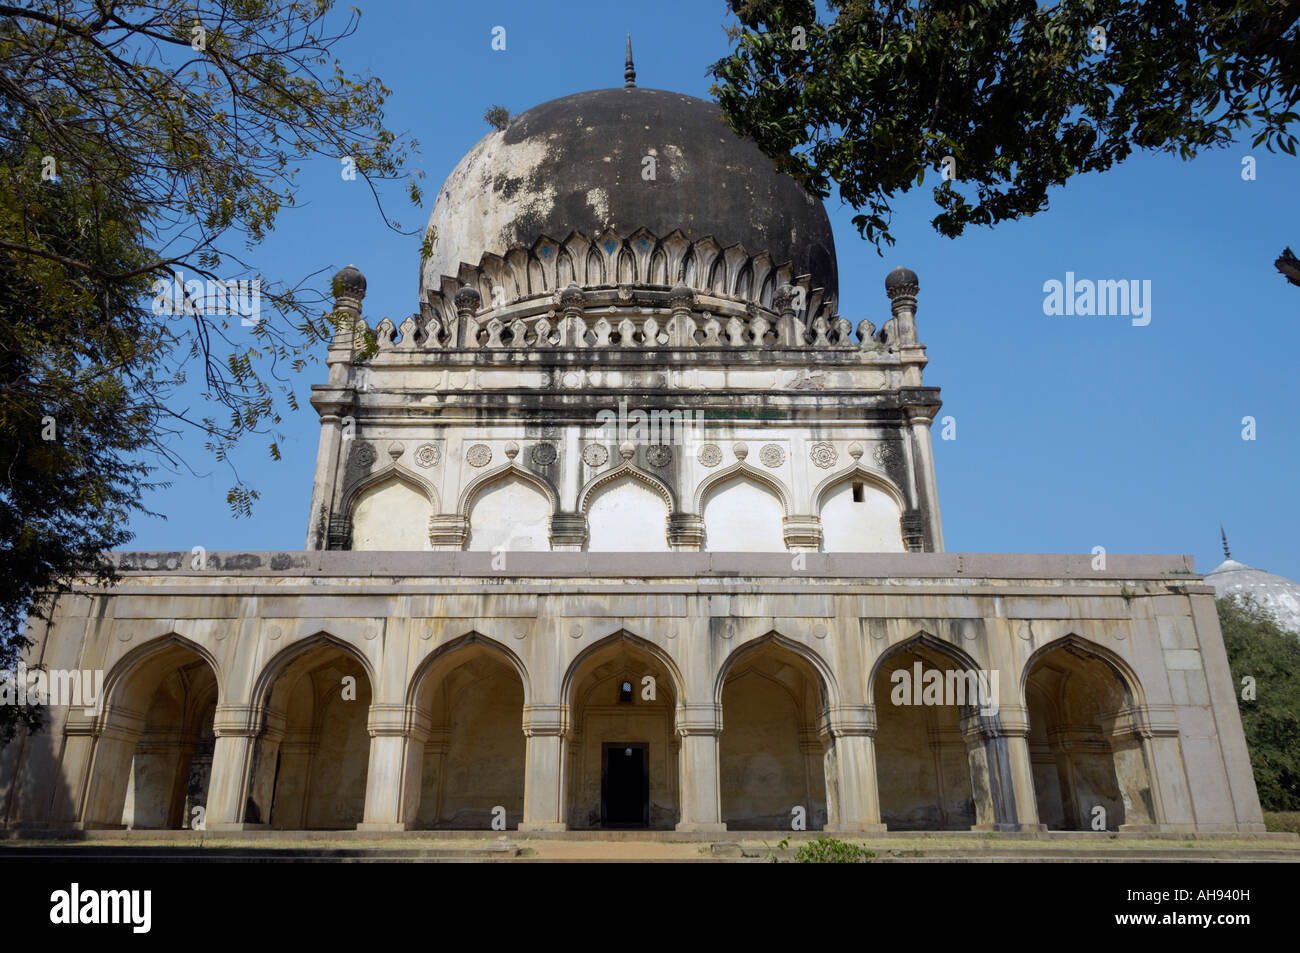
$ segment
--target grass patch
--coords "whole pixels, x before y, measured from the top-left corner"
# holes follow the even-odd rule
[[[1267,830],[1271,832],[1290,832],[1300,834],[1300,811],[1290,811],[1286,812],[1264,812],[1264,819]]]

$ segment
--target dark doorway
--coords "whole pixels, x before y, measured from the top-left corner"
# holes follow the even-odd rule
[[[602,749],[601,823],[603,827],[620,828],[649,827],[648,745],[644,743],[603,743]]]

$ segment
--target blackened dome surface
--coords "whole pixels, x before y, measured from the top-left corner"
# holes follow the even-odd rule
[[[475,267],[485,252],[503,255],[513,247],[531,247],[543,234],[560,242],[576,231],[590,237],[609,229],[624,239],[641,227],[661,238],[678,229],[691,241],[711,236],[724,248],[740,242],[751,256],[767,251],[775,266],[790,260],[796,274],[812,274],[813,286],[837,293],[837,268],[830,222],[820,200],[807,194],[792,178],[779,173],[757,146],[734,135],[716,105],[694,97],[661,90],[617,88],[580,93],[538,105],[482,139],[452,171],[438,195],[429,223],[435,232],[421,275],[421,291],[439,288],[442,275],[456,276],[461,262]],[[654,180],[643,178],[646,155],[655,159]]]

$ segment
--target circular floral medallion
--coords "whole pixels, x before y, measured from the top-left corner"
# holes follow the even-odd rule
[[[491,449],[485,444],[474,444],[468,449],[466,457],[467,462],[472,466],[477,467],[482,467],[486,465],[490,462],[492,455]]]
[[[660,468],[668,466],[672,460],[672,450],[668,445],[651,445],[646,452],[646,459],[648,464],[653,467]]]
[[[352,462],[355,467],[359,469],[369,468],[376,461],[376,453],[373,447],[366,443],[358,443],[354,449],[352,455]]]
[[[713,444],[706,444],[700,448],[696,458],[703,466],[711,468],[717,466],[722,460],[723,456],[722,452],[718,446]]]
[[[759,456],[761,462],[766,466],[770,468],[775,468],[780,466],[784,463],[785,457],[785,453],[783,448],[776,444],[767,444],[761,448]]]
[[[810,457],[816,466],[823,469],[829,468],[835,464],[838,458],[837,452],[831,444],[823,442],[812,445],[810,452]]]
[[[894,455],[894,448],[886,444],[880,444],[874,448],[872,455],[875,460],[878,464],[883,465]]]
[[[414,455],[415,461],[417,465],[423,468],[429,468],[435,466],[440,462],[441,454],[439,449],[435,444],[429,443],[424,443],[417,448]]]
[[[555,462],[557,458],[557,451],[555,445],[548,443],[539,443],[534,445],[531,451],[531,459],[534,464],[540,466],[547,466]]]
[[[608,450],[605,446],[598,444],[589,444],[584,448],[582,456],[584,461],[588,466],[595,467],[603,466],[608,460],[609,454]]]

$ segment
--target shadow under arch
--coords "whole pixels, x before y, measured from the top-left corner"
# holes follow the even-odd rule
[[[1072,632],[1038,647],[1025,662],[1020,685],[1022,702],[1028,715],[1028,747],[1039,819],[1051,830],[1094,830],[1149,829],[1163,823],[1163,811],[1153,779],[1154,765],[1143,687],[1129,663],[1107,648]]]
[[[685,681],[675,659],[664,649],[652,642],[634,634],[625,629],[621,629],[604,637],[582,650],[572,661],[567,668],[561,684],[561,698],[566,708],[572,704],[574,687],[583,668],[594,656],[613,646],[624,644],[651,656],[663,665],[670,677],[674,696],[679,706],[685,698]]]
[[[128,683],[142,671],[138,668],[143,664],[154,664],[159,660],[152,657],[171,648],[183,649],[199,657],[208,664],[218,688],[218,704],[223,696],[224,683],[220,664],[210,651],[196,642],[180,634],[174,632],[154,638],[130,650],[115,663],[105,675],[103,693],[104,706],[124,704],[123,694],[129,691]]]
[[[679,772],[681,739],[676,730],[686,696],[684,678],[670,652],[622,628],[584,648],[568,666],[561,683],[564,732],[564,812],[572,829],[621,828],[670,829],[681,818]]]
[[[263,715],[276,683],[292,664],[302,656],[314,650],[326,647],[335,648],[349,656],[361,666],[370,685],[375,685],[375,676],[372,664],[363,652],[347,641],[324,630],[298,640],[282,649],[264,663],[255,680],[249,703],[258,711],[259,718]]]
[[[723,688],[728,675],[747,653],[756,652],[767,646],[775,646],[794,654],[809,665],[817,675],[823,708],[829,708],[839,704],[840,692],[833,671],[820,654],[810,647],[781,635],[777,630],[772,630],[735,648],[724,660],[715,676],[712,697],[715,705],[721,706]]]
[[[266,824],[278,829],[350,829],[363,820],[371,743],[369,725],[375,673],[367,656],[350,643],[322,630],[286,646],[265,663],[258,675],[250,698],[257,735],[250,764],[242,819],[247,823]]]
[[[187,828],[192,809],[205,807],[214,746],[213,721],[222,692],[221,669],[210,652],[190,639],[173,632],[150,640],[127,653],[113,665],[105,679],[93,730],[95,738],[80,819],[87,828]]]
[[[438,666],[446,663],[449,657],[466,648],[477,645],[499,656],[513,668],[520,678],[524,694],[524,705],[528,704],[532,696],[530,680],[526,665],[518,655],[506,645],[477,631],[471,631],[438,647],[419,663],[408,684],[406,695],[406,705],[418,704],[427,679]]]
[[[802,815],[804,830],[824,830],[829,818],[827,792],[833,788],[831,753],[834,743],[824,721],[828,710],[840,697],[832,673],[817,651],[771,631],[738,647],[723,661],[714,683],[714,701],[722,716],[722,730],[718,738],[719,800],[721,819],[729,830],[776,830],[791,827],[792,818]]]
[[[507,829],[517,828],[523,819],[527,755],[524,713],[531,695],[528,673],[520,657],[506,646],[473,630],[438,647],[419,665],[407,689],[407,716],[411,727],[406,761],[412,802],[402,820],[420,829],[488,830],[501,818]]]
[[[885,649],[872,666],[867,684],[873,688],[885,665],[892,657],[914,651],[918,647],[926,648],[935,653],[946,656],[956,663],[963,671],[980,672],[981,668],[972,656],[958,645],[940,638],[924,630],[919,631],[900,642]]]
[[[1030,675],[1043,658],[1055,651],[1073,649],[1092,656],[1109,667],[1125,691],[1127,707],[1145,710],[1146,706],[1146,697],[1139,678],[1130,665],[1121,657],[1101,644],[1073,633],[1067,633],[1040,646],[1026,659],[1021,671],[1019,681],[1019,696],[1022,705],[1027,705],[1026,689]]]
[[[922,630],[884,650],[871,668],[866,691],[876,713],[875,741],[880,815],[889,830],[969,830],[978,824],[992,825],[1000,820],[1004,779],[996,773],[1000,762],[996,757],[990,770],[984,731],[970,729],[996,727],[999,717],[995,710],[986,714],[978,705],[986,691],[997,705],[996,689],[970,654],[959,646]],[[911,658],[911,668],[897,668],[899,660]],[[940,676],[936,682],[929,679],[934,672]]]

